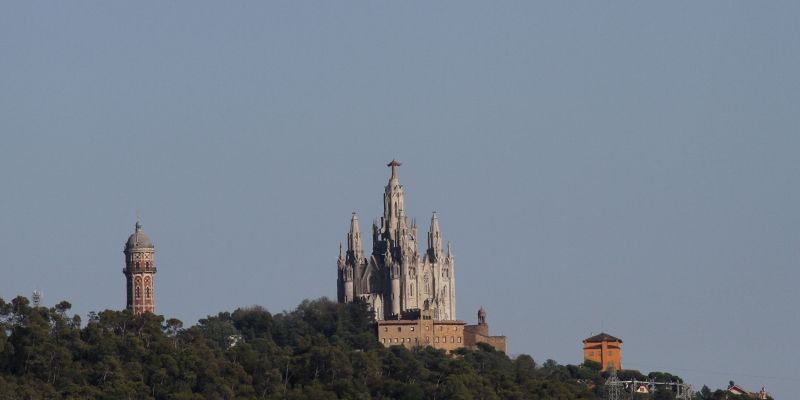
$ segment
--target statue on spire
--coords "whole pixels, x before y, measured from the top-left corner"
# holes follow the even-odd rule
[[[397,179],[397,167],[401,166],[402,164],[394,159],[386,166],[391,167],[391,178],[392,180]]]

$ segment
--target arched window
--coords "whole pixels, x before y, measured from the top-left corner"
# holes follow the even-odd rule
[[[141,298],[141,292],[140,287],[136,287],[135,292],[137,300],[139,298]]]
[[[151,289],[152,288],[148,287],[146,289],[146,298],[149,299],[150,299],[151,295]]]

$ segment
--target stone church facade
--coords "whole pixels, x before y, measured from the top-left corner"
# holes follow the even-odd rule
[[[346,252],[341,244],[337,264],[337,292],[339,302],[351,302],[357,298],[364,299],[375,313],[376,320],[401,319],[404,315],[423,311],[429,312],[434,320],[456,320],[455,275],[455,264],[450,244],[444,249],[437,214],[433,213],[427,236],[427,247],[423,254],[419,253],[416,219],[409,223],[406,213],[403,186],[399,183],[397,171],[400,163],[393,159],[387,166],[391,168],[391,176],[384,193],[384,216],[372,223],[372,253],[365,256],[358,216],[354,212],[351,218]]]

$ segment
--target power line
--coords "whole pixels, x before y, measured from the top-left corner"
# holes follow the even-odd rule
[[[654,379],[646,381],[640,381],[635,379],[623,381],[619,380],[615,370],[611,369],[611,376],[605,381],[606,395],[606,400],[623,400],[633,398],[636,393],[650,393],[656,390],[660,387],[664,388],[668,388],[674,392],[675,400],[690,400],[693,396],[694,391],[691,384],[680,382],[659,382]]]
[[[768,376],[751,374],[726,371],[719,371],[696,369],[686,368],[656,367],[637,364],[626,363],[627,366],[632,366],[651,370],[652,371],[683,371],[700,373],[717,375],[731,377],[744,377],[775,380],[796,382],[800,382],[800,377],[786,377]]]

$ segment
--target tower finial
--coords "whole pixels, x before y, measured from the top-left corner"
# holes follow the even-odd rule
[[[391,167],[391,179],[397,179],[397,167],[401,166],[403,164],[394,159],[386,166]]]

